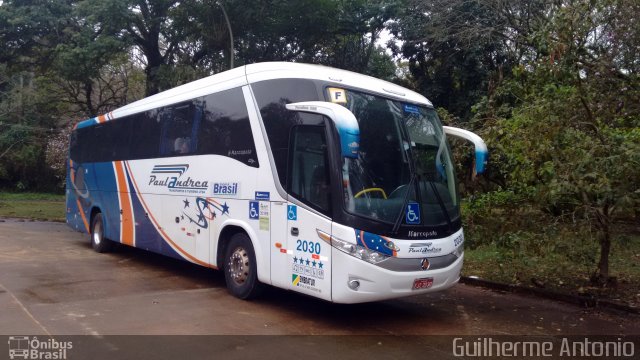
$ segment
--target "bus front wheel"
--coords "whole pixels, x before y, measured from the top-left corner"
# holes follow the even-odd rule
[[[91,231],[91,241],[92,247],[96,252],[101,253],[107,252],[111,250],[112,246],[112,242],[108,240],[104,237],[104,225],[103,218],[101,213],[97,213],[94,217],[92,222]]]
[[[247,235],[243,233],[235,233],[231,238],[226,248],[224,265],[225,279],[229,292],[236,297],[247,300],[254,298],[261,292],[264,285],[259,282],[257,276],[257,266],[255,254],[251,241]]]

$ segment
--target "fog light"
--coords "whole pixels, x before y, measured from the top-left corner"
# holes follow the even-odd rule
[[[359,281],[357,280],[349,280],[348,283],[348,287],[353,290],[356,291],[359,289],[360,285]]]

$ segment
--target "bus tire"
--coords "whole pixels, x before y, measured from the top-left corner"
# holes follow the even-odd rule
[[[91,243],[92,247],[96,252],[100,253],[104,253],[109,251],[112,249],[113,243],[109,240],[104,237],[104,224],[103,217],[101,213],[97,213],[93,218],[92,222],[91,231]]]
[[[255,254],[250,238],[244,233],[236,233],[231,238],[226,248],[224,262],[224,266],[225,278],[228,291],[233,295],[238,298],[246,300],[254,298],[259,295],[264,286],[257,278],[257,266]]]

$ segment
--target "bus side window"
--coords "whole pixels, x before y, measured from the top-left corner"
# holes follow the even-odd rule
[[[189,102],[174,105],[166,108],[160,112],[160,116],[162,124],[162,138],[160,146],[160,156],[175,156],[192,154],[193,152],[191,135],[193,135],[194,117],[194,106]]]
[[[77,129],[73,131],[72,132],[70,136],[70,147],[69,156],[70,160],[71,160],[75,162],[81,162],[80,153],[80,149],[79,151],[80,144],[78,138],[78,131]]]
[[[290,172],[287,177],[287,188],[288,192],[300,200],[325,213],[330,213],[330,193],[329,178],[327,156],[327,149],[324,126],[310,125],[298,125],[291,128],[290,137],[288,168]]]
[[[153,158],[159,156],[159,149],[161,129],[160,125],[160,121],[157,110],[151,110],[146,112],[133,115],[126,120],[132,122],[133,135],[131,136],[129,160],[138,159]]]
[[[289,137],[291,128],[297,124],[314,125],[322,125],[324,120],[321,115],[292,112],[285,108],[286,104],[304,101],[316,101],[321,99],[320,94],[313,81],[306,79],[276,79],[258,82],[251,85],[256,97],[274,159],[280,183],[285,189],[287,181],[287,168],[289,149]]]
[[[240,87],[205,96],[203,100],[204,108],[198,134],[198,140],[197,154],[214,154],[232,158],[252,167],[258,167],[258,161],[243,93]]]
[[[99,135],[96,139],[96,143],[100,145],[101,150],[98,156],[99,161],[117,161],[126,159],[129,153],[129,145],[131,133],[130,128],[131,122],[126,119],[116,119],[96,126],[96,130],[98,130]]]

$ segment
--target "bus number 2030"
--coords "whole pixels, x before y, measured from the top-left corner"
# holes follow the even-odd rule
[[[311,254],[320,254],[321,248],[321,244],[317,242],[308,241],[304,240],[297,240],[297,251],[307,252]]]

